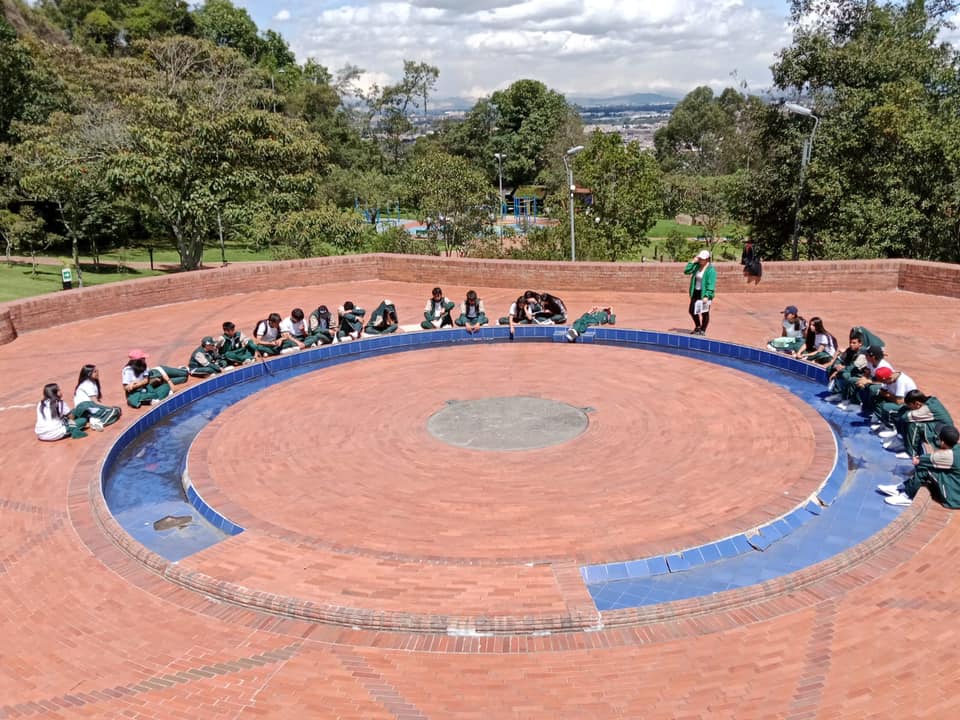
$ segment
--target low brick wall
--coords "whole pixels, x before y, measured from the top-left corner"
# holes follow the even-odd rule
[[[960,297],[960,265],[909,260],[900,261],[898,289],[914,292],[955,298]]]
[[[280,289],[345,281],[376,279],[416,283],[509,288],[547,287],[558,290],[594,288],[613,291],[658,292],[685,292],[690,279],[682,274],[683,263],[582,263],[491,260],[380,254],[316,258],[272,263],[238,263],[225,267],[128,281],[79,290],[59,292],[0,305],[0,345],[14,341],[18,334],[78,319],[260,289]],[[902,290],[960,298],[960,265],[904,260],[854,261],[766,262],[761,284],[750,292],[831,291],[861,287],[873,290]],[[747,291],[739,263],[717,263],[718,286],[724,294]]]

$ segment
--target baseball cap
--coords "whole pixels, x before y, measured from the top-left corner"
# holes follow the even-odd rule
[[[132,349],[128,354],[128,358],[132,360],[137,360],[146,359],[148,356],[143,350],[139,349]]]
[[[205,336],[201,341],[201,345],[205,346],[206,345],[210,345],[215,344],[213,337],[209,336]]]
[[[702,250],[698,253],[697,258],[700,259],[710,259],[711,255],[709,251],[707,250]]]
[[[890,368],[886,367],[879,367],[874,373],[874,379],[879,380],[884,382],[888,382],[892,377],[894,373]]]
[[[884,356],[884,352],[882,347],[876,346],[869,346],[865,352],[865,354],[878,359],[882,359]]]
[[[783,315],[790,314],[794,314],[794,315],[798,314],[798,308],[795,306],[791,305],[786,307],[783,311]]]

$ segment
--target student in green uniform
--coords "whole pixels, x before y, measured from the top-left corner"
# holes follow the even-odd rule
[[[222,324],[223,335],[217,343],[218,352],[222,358],[232,365],[239,365],[248,364],[254,361],[258,350],[255,342],[238,330],[233,322],[227,321]]]
[[[223,372],[225,368],[231,367],[227,361],[219,355],[215,341],[212,336],[205,336],[201,341],[199,346],[192,352],[188,365],[190,374],[196,377],[205,377]]]
[[[333,326],[330,312],[326,305],[319,305],[310,315],[307,322],[308,339],[312,341],[314,345],[325,345],[333,342],[337,328]]]
[[[797,351],[795,356],[799,359],[823,365],[828,365],[832,363],[837,354],[837,340],[823,325],[821,318],[812,317],[805,332],[803,348]]]
[[[461,303],[459,316],[455,322],[458,327],[463,327],[471,334],[478,332],[482,326],[488,323],[483,302],[474,290],[469,290],[466,295],[464,302]]]
[[[373,335],[394,333],[398,328],[398,319],[396,307],[390,299],[384,299],[371,314],[370,318],[365,327],[365,333]]]
[[[455,307],[455,303],[444,296],[442,289],[439,287],[435,287],[432,292],[431,297],[426,303],[424,309],[424,319],[421,323],[421,328],[426,330],[435,329],[440,329],[444,327],[453,327],[454,323],[452,316],[452,312]]]
[[[781,336],[773,339],[768,343],[768,349],[788,354],[794,354],[804,348],[804,340],[807,330],[807,322],[803,317],[799,316],[797,306],[789,305],[783,311],[783,319],[781,325]]]
[[[36,407],[36,414],[35,433],[40,441],[55,441],[69,436],[74,439],[78,439],[88,436],[83,430],[87,423],[86,418],[76,418],[68,405],[63,401],[61,391],[57,383],[48,383],[43,390],[43,397]]]
[[[909,506],[921,486],[925,484],[938,491],[941,500],[946,507],[955,509],[960,508],[960,445],[960,433],[954,425],[943,426],[939,432],[937,446],[929,452],[913,458],[914,473],[899,485],[878,485],[877,490],[886,495],[885,502],[897,506]]]
[[[254,336],[257,352],[264,357],[279,355],[284,350],[298,347],[298,343],[284,334],[280,327],[283,318],[277,313],[271,313],[266,319],[259,321],[255,327]]]
[[[901,437],[904,448],[897,456],[905,459],[919,455],[924,443],[936,444],[940,428],[947,425],[954,425],[952,417],[937,397],[927,396],[918,389],[914,389],[907,392],[903,400],[903,412],[895,419],[896,430],[879,432],[881,437],[893,439],[897,434]],[[891,448],[891,444],[885,443],[885,447]]]
[[[577,338],[590,326],[602,325],[607,324],[614,325],[616,322],[616,317],[613,313],[612,307],[608,306],[593,306],[589,312],[585,313],[577,320],[573,324],[566,334],[566,338],[568,342],[576,342]]]
[[[533,324],[533,308],[539,304],[539,294],[531,290],[527,290],[524,294],[518,297],[515,302],[511,305],[507,316],[500,317],[497,324],[502,325],[509,325],[512,333],[513,327],[518,324]]]
[[[860,340],[861,344],[864,348],[873,347],[883,349],[885,345],[884,341],[869,330],[862,326],[855,326],[851,328],[849,336],[852,340],[855,336]]]
[[[337,336],[340,341],[351,339],[360,339],[363,332],[363,319],[365,315],[365,311],[362,307],[357,307],[353,302],[348,300],[338,309],[338,315],[339,319]]]
[[[118,421],[122,413],[121,408],[116,406],[108,406],[101,404],[102,394],[98,368],[92,364],[86,364],[81,369],[75,389],[73,417],[78,418],[86,418],[90,429],[100,431]]]
[[[172,385],[173,381],[164,366],[159,366],[155,368],[148,368],[146,360],[148,356],[143,350],[135,349],[128,352],[128,361],[122,370],[122,382],[128,405],[134,408],[138,408],[142,405],[155,405],[173,393]]]
[[[567,309],[562,299],[549,293],[541,293],[539,298],[540,310],[535,315],[539,318],[544,318],[554,324],[565,324],[567,321]]]
[[[692,334],[705,335],[710,319],[710,309],[715,296],[716,278],[716,271],[711,262],[711,253],[707,250],[701,250],[696,257],[685,266],[684,274],[691,276],[689,288],[689,301],[688,312],[695,324]]]

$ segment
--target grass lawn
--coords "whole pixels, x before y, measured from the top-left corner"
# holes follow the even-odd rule
[[[704,235],[704,230],[702,226],[696,225],[682,225],[671,219],[659,219],[651,229],[647,232],[647,238],[665,238],[669,236],[673,230],[685,237],[698,237]],[[719,236],[732,236],[738,227],[732,224],[721,226],[718,231]]]
[[[38,265],[36,277],[31,274],[31,265],[9,265],[3,262],[0,266],[0,302],[35,296],[61,290],[62,286],[60,271],[61,265]],[[119,273],[114,266],[104,267],[101,272],[96,272],[92,265],[83,265],[83,278],[85,286],[89,286],[161,274],[163,273],[146,270],[127,270]],[[74,275],[74,285],[76,288],[76,279]]]
[[[134,262],[149,262],[149,252],[143,248],[120,248],[101,254],[101,262],[106,263],[122,264]],[[225,249],[227,262],[259,261],[267,261],[275,259],[269,249],[262,249],[258,251],[251,250],[248,246],[232,245],[228,243]],[[154,265],[180,264],[180,258],[176,250],[172,248],[154,249]],[[220,265],[222,260],[219,246],[208,246],[204,248],[203,261],[205,265]]]

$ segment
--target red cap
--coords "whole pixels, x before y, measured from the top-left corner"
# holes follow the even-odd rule
[[[884,382],[888,382],[892,377],[894,373],[893,370],[887,367],[879,367],[874,373],[874,379],[880,380]]]
[[[137,360],[146,359],[148,356],[143,350],[139,349],[132,349],[128,354],[128,358],[132,360]]]

